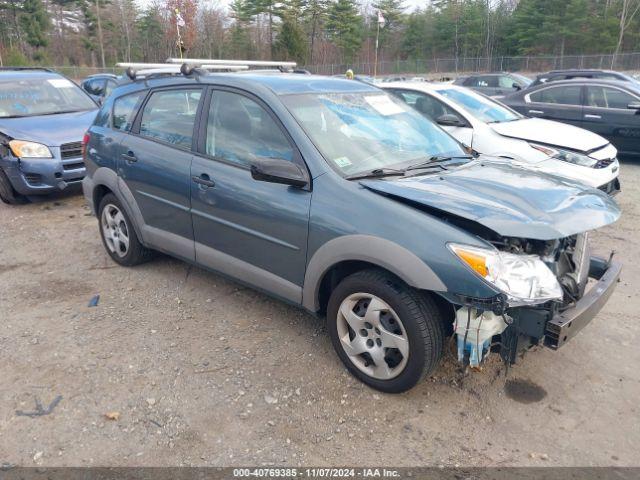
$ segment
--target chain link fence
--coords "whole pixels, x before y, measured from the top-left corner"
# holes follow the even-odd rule
[[[640,72],[640,51],[636,53],[564,56],[511,56],[485,57],[382,61],[378,62],[377,75],[424,75],[437,79],[446,78],[469,72],[477,72],[504,71],[530,73],[544,72],[556,69],[610,69],[631,72]],[[374,75],[374,63],[363,63],[311,65],[303,67],[313,73],[327,75],[343,75],[350,67],[356,74]],[[104,68],[80,66],[54,66],[48,67],[74,80],[80,80],[92,74],[103,73],[123,74],[123,69],[112,67]]]
[[[511,57],[507,56],[489,57],[382,61],[378,62],[377,75],[411,74],[418,75],[434,75],[440,77],[445,77],[470,72],[492,72],[499,71],[522,72],[544,72],[556,69],[609,69],[621,71],[640,71],[640,52],[635,53],[564,56],[523,56]],[[357,74],[374,75],[374,63],[365,63],[343,64],[312,65],[304,67],[313,73],[328,75],[342,75],[350,68]]]

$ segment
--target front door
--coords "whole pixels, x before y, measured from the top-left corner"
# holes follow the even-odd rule
[[[203,88],[191,86],[152,91],[137,117],[131,133],[121,142],[119,164],[120,175],[137,203],[143,218],[143,237],[152,247],[189,260],[194,260],[193,230],[191,222],[190,201],[192,148],[195,122]]]
[[[196,256],[198,263],[275,294],[294,303],[300,303],[305,267],[311,190],[254,180],[251,175],[250,166],[253,158],[260,157],[280,158],[299,163],[306,168],[299,152],[274,115],[265,105],[250,95],[232,90],[223,89],[212,91],[202,118],[199,151],[191,165],[191,200]]]
[[[640,114],[638,110],[628,108],[630,104],[639,103],[640,99],[621,89],[608,86],[597,86],[593,85],[586,87],[585,105],[583,111],[583,128],[594,132],[606,138],[622,153],[640,153]]]

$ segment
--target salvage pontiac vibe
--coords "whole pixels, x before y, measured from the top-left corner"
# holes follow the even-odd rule
[[[588,232],[616,221],[621,213],[614,200],[602,192],[562,178],[519,168],[505,159],[469,156],[455,139],[400,100],[362,82],[295,74],[269,73],[210,74],[185,67],[185,75],[147,74],[144,79],[120,86],[109,96],[84,140],[87,172],[83,185],[86,198],[99,219],[99,230],[106,250],[114,261],[128,267],[149,259],[155,249],[231,277],[326,318],[328,330],[338,355],[352,374],[374,388],[388,392],[406,391],[437,367],[448,335],[457,335],[459,360],[477,366],[496,345],[505,361],[515,362],[517,352],[539,343],[558,349],[591,321],[613,292],[621,269],[617,263],[591,255]],[[590,276],[596,281],[591,289],[585,289]]]

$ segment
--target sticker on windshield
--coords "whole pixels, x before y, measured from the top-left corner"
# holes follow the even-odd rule
[[[392,99],[385,95],[377,95],[375,96],[368,96],[364,97],[366,102],[370,105],[379,113],[386,116],[402,113],[405,111],[401,106],[391,100]]]
[[[346,168],[352,165],[352,162],[345,156],[334,159],[335,164],[341,168]]]
[[[70,81],[66,79],[62,78],[58,78],[60,79],[47,79],[48,83],[57,88],[73,88],[74,84]]]

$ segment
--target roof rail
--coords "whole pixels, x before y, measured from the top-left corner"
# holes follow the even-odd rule
[[[298,63],[290,61],[267,61],[245,60],[206,59],[186,58],[187,59],[175,58],[169,58],[166,63],[177,64],[183,63],[194,64],[199,66],[206,65],[241,65],[251,67],[265,67],[288,68],[295,68]]]

